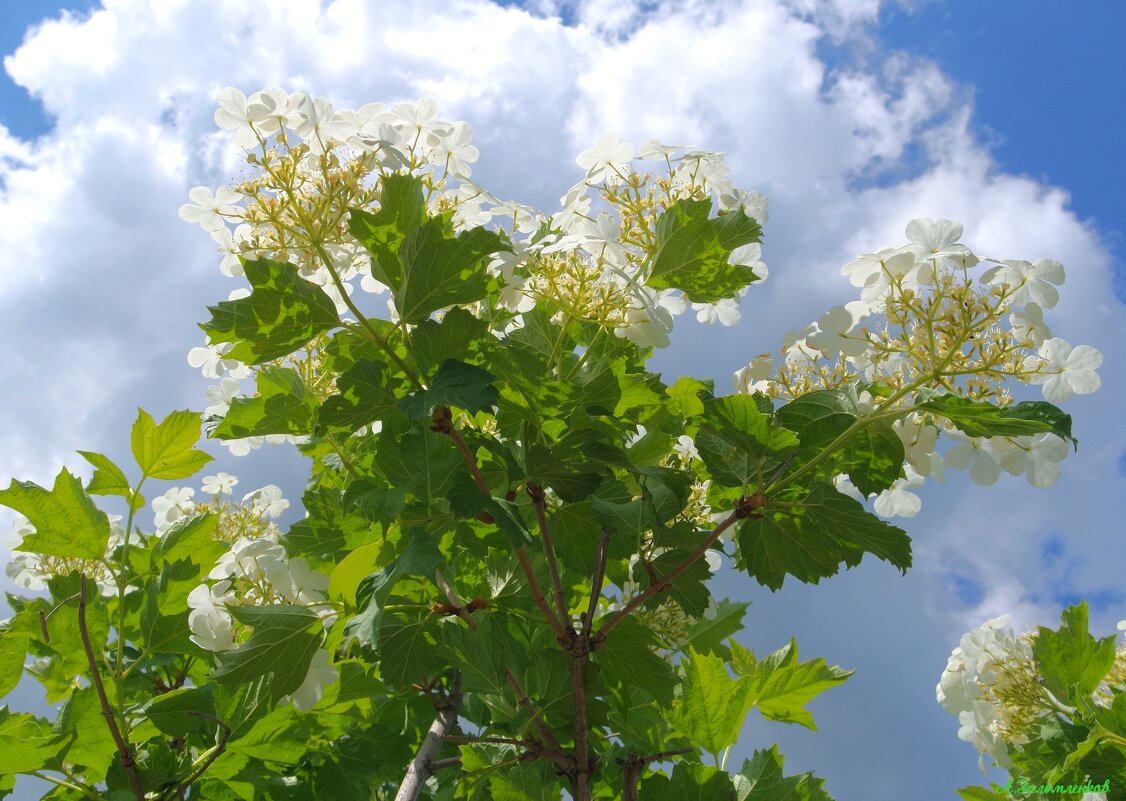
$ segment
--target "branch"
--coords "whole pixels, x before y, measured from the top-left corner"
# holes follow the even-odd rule
[[[116,745],[122,766],[128,776],[130,784],[138,801],[145,801],[145,791],[131,751],[118,726],[114,712],[110,705],[96,660],[86,621],[87,577],[83,572],[80,576],[80,585],[78,601],[78,626],[82,643],[91,673],[91,678],[98,696],[104,718]]]
[[[552,584],[554,599],[560,621],[565,631],[573,635],[572,628],[570,624],[570,614],[563,590],[561,577],[546,517],[545,496],[543,489],[539,485],[528,483],[527,491],[532,500],[538,522],[542,542]]]
[[[592,769],[589,753],[589,728],[587,702],[585,691],[585,666],[589,651],[571,653],[570,670],[574,740],[574,758],[573,793],[575,801],[591,801],[589,782]]]
[[[486,498],[491,498],[492,495],[477,463],[475,456],[462,436],[453,425],[451,412],[449,406],[440,406],[435,408],[432,414],[432,421],[431,430],[449,436],[456,444],[464,459],[481,494]]]
[[[453,613],[463,619],[472,630],[476,630],[478,624],[471,614],[471,610],[462,604],[460,600],[440,570],[435,568],[435,580],[438,587],[443,591],[453,608]]]
[[[594,651],[603,644],[610,631],[626,617],[656,594],[667,590],[674,580],[686,571],[703,556],[727,529],[738,520],[748,517],[753,513],[753,509],[746,508],[752,505],[737,503],[735,511],[721,522],[693,553],[683,561],[636,596],[603,625],[590,644]]]
[[[439,706],[434,720],[415,756],[408,766],[406,775],[395,797],[395,801],[416,801],[423,786],[435,769],[436,757],[448,732],[456,727],[459,707],[461,702],[460,675],[457,676],[449,694]]]
[[[646,765],[652,762],[663,761],[674,756],[694,753],[696,749],[692,748],[683,748],[642,756],[630,753],[617,761],[622,766],[623,784],[623,790],[622,801],[637,801],[638,795],[638,785],[642,771]]]
[[[558,640],[562,643],[567,643],[573,638],[568,632],[547,603],[545,597],[535,576],[534,569],[525,550],[521,547],[517,549],[516,553],[531,590],[534,600],[547,619]]]

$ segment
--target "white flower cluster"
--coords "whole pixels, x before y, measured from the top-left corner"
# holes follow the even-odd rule
[[[225,497],[232,495],[233,487],[239,482],[236,477],[224,472],[206,476],[202,479],[202,494],[212,499],[206,502],[195,502],[195,489],[187,487],[173,487],[151,502],[154,515],[155,534],[162,534],[178,521],[202,511],[218,511]],[[246,494],[242,497],[242,504],[252,516],[263,519],[276,520],[290,505],[277,485],[270,484]]]
[[[554,302],[559,320],[594,320],[642,346],[666,346],[674,317],[691,309],[702,323],[738,323],[740,293],[713,303],[689,303],[676,291],[645,286],[656,247],[655,224],[662,211],[681,198],[714,198],[722,214],[739,208],[762,224],[767,220],[765,196],[732,187],[722,155],[649,141],[638,150],[608,134],[577,158],[586,176],[561,198],[562,209],[550,217],[520,203],[500,200],[470,180],[471,165],[478,157],[468,124],[441,120],[432,99],[394,105],[368,104],[356,110],[335,108],[329,100],[271,87],[247,96],[234,87],[221,91],[215,118],[218,127],[231,131],[259,175],[230,188],[193,187],[179,215],[209,231],[223,254],[219,269],[231,278],[244,275],[240,259],[266,257],[293,264],[302,277],[324,289],[342,314],[355,308],[351,301],[357,279],[362,291],[381,295],[388,289],[373,277],[369,255],[347,231],[349,208],[379,208],[380,176],[408,172],[423,179],[431,212],[452,212],[455,229],[489,225],[507,231],[515,252],[496,254],[488,269],[504,280],[499,306],[488,315],[504,333],[522,326],[522,315],[543,298]],[[189,364],[220,383],[209,388],[207,416],[223,416],[253,370],[229,356],[233,344],[205,342],[188,353]],[[731,253],[730,262],[751,268],[759,279],[767,277],[758,244],[748,244]],[[263,444],[295,440],[281,435],[224,441],[234,454],[242,455]],[[656,162],[667,175],[659,177],[640,172],[636,161]],[[387,300],[389,318],[399,320],[393,300]],[[249,294],[241,287],[230,294],[232,300]]]
[[[10,530],[4,539],[3,546],[12,553],[4,571],[16,588],[33,591],[47,591],[50,578],[66,576],[73,572],[81,572],[97,583],[101,595],[108,597],[117,593],[116,579],[108,567],[110,554],[124,542],[125,530],[121,523],[122,515],[108,515],[111,532],[106,551],[106,558],[100,560],[53,556],[19,551],[24,538],[35,533],[36,529],[23,515],[17,515]]]
[[[733,374],[733,384],[738,392],[757,392],[784,398],[823,388],[847,388],[859,380],[880,384],[891,391],[890,402],[864,393],[856,401],[861,414],[906,410],[939,391],[1008,403],[1010,380],[1041,386],[1044,399],[1055,404],[1099,389],[1102,355],[1097,349],[1052,336],[1042,313],[1056,304],[1065,268],[1056,261],[982,260],[960,241],[962,225],[946,220],[914,219],[905,228],[909,243],[860,256],[841,270],[860,291],[860,299],[831,309],[804,329],[787,334],[779,366],[764,353]],[[880,515],[912,517],[922,508],[914,492],[930,476],[942,482],[946,467],[966,471],[978,484],[993,485],[1002,472],[1025,476],[1033,487],[1048,487],[1056,481],[1069,444],[1053,433],[985,438],[967,436],[943,419],[912,412],[893,424],[906,452],[903,477],[876,498],[875,509]],[[838,489],[863,500],[845,476],[839,476]],[[970,271],[989,263],[993,264],[974,278]],[[940,439],[952,447],[939,454]]]
[[[336,611],[333,605],[325,601],[324,593],[328,585],[328,576],[310,569],[304,558],[289,559],[275,533],[256,538],[241,537],[219,560],[207,577],[215,583],[202,583],[188,595],[190,639],[204,649],[219,653],[234,649],[251,634],[231,616],[230,607],[243,605],[264,606],[283,603],[305,606],[320,616],[327,630],[335,620]],[[337,680],[337,670],[330,662],[328,653],[322,648],[316,652],[304,681],[291,697],[295,706],[303,711],[312,708],[322,696],[324,687]]]
[[[984,773],[986,756],[1003,769],[1010,767],[1008,729],[1014,712],[988,698],[990,686],[1003,681],[1013,672],[1031,667],[1033,657],[1029,638],[1016,636],[1008,626],[1009,616],[1003,616],[985,622],[982,626],[963,635],[959,645],[952,652],[936,689],[937,700],[947,712],[959,718],[958,738],[973,744],[980,753],[979,766]],[[1023,734],[1017,732],[1014,745],[1027,741]]]

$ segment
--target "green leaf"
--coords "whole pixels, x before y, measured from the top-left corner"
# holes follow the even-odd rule
[[[584,500],[600,486],[602,479],[599,473],[570,466],[548,449],[537,443],[532,443],[528,451],[526,480],[550,487],[565,503],[574,503]]]
[[[36,531],[24,537],[17,550],[53,556],[99,559],[104,558],[110,534],[110,526],[107,514],[97,508],[83,489],[81,482],[64,468],[56,477],[53,488],[49,491],[33,483],[12,480],[8,489],[0,491],[0,503],[25,516]]]
[[[272,673],[271,691],[274,701],[297,690],[304,681],[313,656],[323,640],[323,628],[319,617],[305,607],[286,604],[264,607],[231,607],[231,614],[242,624],[252,626],[254,630],[249,640],[237,649],[223,654],[220,665],[212,674],[217,681],[229,685],[244,684]]]
[[[531,543],[534,538],[521,517],[519,505],[502,498],[492,497],[486,503],[486,507],[493,517],[497,526],[509,539],[518,548]]]
[[[25,633],[9,631],[0,631],[0,697],[5,696],[15,688],[22,676],[24,663],[27,653],[30,637]]]
[[[962,432],[972,437],[1021,436],[1049,432],[1074,443],[1071,417],[1050,403],[1039,401],[1027,401],[1004,407],[985,401],[980,401],[953,395],[941,395],[916,405],[914,410],[931,412],[949,420]]]
[[[211,343],[238,342],[225,356],[254,366],[286,356],[305,345],[316,336],[339,325],[339,318],[333,301],[320,287],[300,277],[295,265],[266,258],[255,261],[243,261],[246,276],[253,289],[250,297],[224,302],[208,307],[213,319],[199,326],[207,333]]]
[[[129,482],[122,470],[107,457],[99,452],[81,451],[76,451],[95,467],[94,473],[86,488],[87,493],[94,495],[118,495],[130,500],[134,511],[143,507],[145,503],[144,498],[133,491]]]
[[[832,461],[831,471],[846,473],[858,490],[866,496],[886,490],[902,475],[905,456],[903,443],[888,421],[882,420],[868,423],[853,434]]]
[[[257,395],[250,397],[237,397],[232,400],[228,411],[210,435],[219,439],[239,439],[253,436],[276,435],[302,435],[312,433],[314,420],[317,412],[317,400],[296,371],[290,368],[267,366],[259,369],[257,376]]]
[[[496,232],[477,227],[452,237],[447,216],[426,219],[421,179],[408,176],[386,176],[383,181],[381,207],[375,214],[354,208],[350,214],[349,230],[371,253],[373,275],[391,288],[400,318],[410,323],[422,323],[434,311],[450,306],[469,304],[486,296],[488,282],[485,258],[495,252],[510,249]]]
[[[729,801],[734,798],[731,780],[727,773],[715,767],[699,764],[680,762],[674,766],[671,778],[659,773],[648,777],[640,784],[639,795],[640,801]]]
[[[456,479],[466,471],[466,465],[456,446],[449,437],[420,428],[406,433],[398,441],[385,430],[378,438],[376,463],[390,484],[409,487],[413,495],[428,504],[435,500],[444,498]]]
[[[9,712],[6,707],[0,707],[0,751],[3,755],[0,765],[0,774],[26,773],[38,769],[51,769],[65,743],[65,738],[54,733],[48,721],[30,714]]]
[[[183,479],[194,475],[212,460],[211,456],[194,448],[200,437],[200,414],[189,411],[178,411],[170,413],[158,426],[150,414],[138,408],[138,417],[131,430],[131,446],[133,455],[144,477],[165,480]]]
[[[100,780],[113,762],[116,754],[116,745],[106,726],[100,703],[93,687],[87,687],[74,691],[59,711],[53,730],[69,740],[64,756],[66,761],[83,765],[88,769],[87,776],[94,780]]]
[[[490,409],[497,403],[500,395],[492,383],[495,379],[488,371],[453,359],[449,359],[443,362],[429,382],[426,389],[417,391],[399,401],[399,408],[409,417],[416,420],[428,418],[435,407],[444,406],[454,406],[473,413]]]
[[[818,390],[801,396],[779,408],[776,415],[778,423],[794,432],[800,441],[800,452],[807,457],[825,448],[856,421],[856,408],[848,394],[839,390]]]
[[[1063,611],[1059,632],[1038,626],[1038,634],[1033,644],[1033,655],[1045,686],[1049,691],[1069,705],[1076,705],[1080,698],[1089,697],[1106,675],[1115,660],[1115,637],[1111,636],[1097,640],[1088,633],[1088,605],[1084,602]]]
[[[327,398],[320,410],[317,425],[317,435],[338,431],[350,433],[376,420],[384,420],[396,410],[397,401],[388,381],[387,366],[380,362],[362,357],[336,379],[337,393]]]
[[[417,229],[425,218],[425,198],[421,179],[413,175],[393,174],[384,176],[381,182],[380,208],[375,213],[360,209],[351,209],[349,215],[349,231],[372,255],[372,275],[395,291],[401,289],[404,279],[399,250],[408,233]]]
[[[145,709],[145,715],[161,733],[171,736],[185,736],[210,725],[210,718],[215,716],[214,702],[209,685],[204,688],[191,687],[174,690],[154,698]]]
[[[783,771],[784,758],[777,752],[777,746],[772,746],[767,750],[756,750],[751,760],[745,761],[739,773],[732,777],[736,788],[736,801],[833,801],[823,789],[824,780],[816,778],[811,772],[785,778]]]
[[[828,665],[820,658],[798,664],[798,648],[795,640],[791,639],[790,643],[755,665],[754,670],[748,677],[751,687],[751,697],[764,717],[776,721],[799,724],[816,731],[812,716],[803,706],[810,700],[831,687],[843,682],[854,672]]]
[[[405,687],[425,676],[437,674],[445,667],[438,654],[437,639],[437,621],[427,612],[421,612],[412,617],[388,614],[379,629],[380,675],[390,686]]]
[[[842,561],[849,567],[858,565],[865,553],[870,553],[904,571],[911,565],[910,540],[904,531],[878,518],[853,499],[838,492],[832,485],[818,484],[804,496],[796,499],[797,506],[774,509],[766,506],[762,519],[746,519],[738,528],[736,537],[743,566],[761,583],[773,590],[779,589],[788,573],[803,582],[817,584],[821,578],[836,575]]]
[[[979,786],[971,786],[955,790],[965,801],[1003,801],[1005,797],[986,788]]]
[[[761,229],[757,222],[745,214],[741,208],[715,218],[709,218],[711,200],[680,199],[662,213],[656,224],[657,248],[647,284],[655,289],[680,288],[689,301],[710,303],[734,296],[736,292],[758,278],[749,267],[727,263],[731,252],[742,245],[760,241]]]
[[[164,566],[156,580],[149,579],[144,588],[145,600],[141,610],[140,623],[141,641],[151,653],[165,653],[200,654],[200,648],[190,641],[188,595],[201,581],[201,567],[186,558],[175,563]]]
[[[383,623],[384,612],[383,608],[397,579],[406,576],[413,576],[430,579],[443,560],[434,540],[421,532],[413,531],[408,534],[404,550],[384,567],[362,579],[356,591],[356,603],[363,610],[345,625],[345,641],[356,639],[365,647],[376,648],[379,640],[380,627]]]
[[[752,704],[752,686],[745,678],[732,679],[729,675],[724,661],[721,657],[698,653],[689,646],[686,657],[681,663],[684,674],[681,697],[677,700],[670,720],[696,744],[715,755],[736,743],[745,718]]]
[[[472,629],[462,623],[450,622],[441,626],[438,639],[450,659],[450,666],[461,671],[463,689],[470,692],[476,692],[499,696],[506,696],[511,692],[504,673],[515,660],[510,652],[511,635],[495,616],[475,616],[477,627]]]
[[[799,446],[798,436],[794,432],[773,424],[772,415],[761,409],[759,396],[738,394],[717,398],[709,398],[704,401],[704,420],[727,441],[760,457],[778,454]]]
[[[595,661],[599,666],[605,679],[612,684],[639,689],[651,695],[661,707],[667,708],[672,705],[673,695],[678,679],[670,664],[655,653],[658,643],[650,630],[634,617],[626,617],[614,630],[595,654]]]
[[[157,541],[153,553],[154,562],[171,564],[187,559],[202,567],[206,566],[208,570],[227,548],[227,544],[213,538],[213,533],[218,521],[218,514],[211,512],[181,518],[166,530]]]
[[[735,603],[723,598],[717,604],[711,616],[707,612],[688,629],[687,636],[690,643],[696,651],[709,654],[717,654],[726,658],[730,656],[728,648],[722,642],[742,629],[742,618],[750,604],[746,602]]]
[[[422,372],[428,373],[449,359],[455,359],[475,361],[482,348],[491,345],[495,340],[489,332],[488,323],[476,317],[466,309],[452,307],[440,322],[428,319],[419,324],[410,334],[410,352]]]

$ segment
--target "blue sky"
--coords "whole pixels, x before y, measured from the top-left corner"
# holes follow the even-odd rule
[[[1000,613],[1011,612],[1019,629],[1057,620],[1062,605],[1087,597],[1101,634],[1126,615],[1126,551],[1120,544],[1126,431],[1121,426],[1126,324],[1122,259],[1126,249],[1124,58],[1126,6],[1113,0],[1068,4],[1039,0],[900,4],[875,0],[765,0],[675,4],[606,0],[528,2],[528,12],[485,2],[252,2],[124,0],[73,3],[8,0],[0,6],[0,54],[9,56],[0,79],[0,133],[0,317],[19,345],[0,355],[0,373],[11,390],[1,396],[0,483],[14,477],[47,485],[62,465],[83,473],[77,447],[127,459],[127,433],[138,404],[155,413],[203,406],[207,381],[185,364],[206,306],[230,292],[209,239],[177,219],[176,210],[194,184],[220,185],[238,170],[237,157],[213,132],[214,95],[228,83],[249,92],[274,84],[327,96],[340,106],[434,96],[446,118],[468,120],[482,154],[473,176],[498,194],[550,210],[579,174],[573,158],[607,130],[638,143],[652,136],[727,152],[736,185],[766,192],[772,204],[763,247],[771,278],[746,300],[743,323],[731,330],[685,324],[654,363],[667,374],[712,377],[725,390],[731,372],[853,293],[838,267],[860,252],[904,241],[903,226],[915,215],[961,220],[967,243],[984,256],[1060,259],[1069,269],[1052,332],[1104,351],[1103,390],[1068,404],[1081,443],[1056,487],[1039,491],[1008,475],[992,487],[977,487],[961,473],[922,489],[923,512],[902,524],[914,538],[916,566],[904,577],[881,563],[867,564],[815,587],[789,584],[773,595],[731,572],[720,577],[720,591],[751,603],[744,642],[764,654],[796,636],[804,659],[819,655],[858,674],[811,705],[820,732],[767,723],[752,712],[736,760],[777,740],[791,770],[815,770],[838,799],[946,801],[957,787],[981,781],[974,749],[956,739],[957,722],[935,704],[934,685],[962,631]],[[303,464],[284,449],[262,450],[237,460],[216,447],[217,468],[237,474],[246,488],[277,482],[296,503],[303,483]],[[31,28],[65,8],[76,12],[68,21]],[[12,706],[40,704],[26,685]],[[20,798],[39,797],[23,783]]]

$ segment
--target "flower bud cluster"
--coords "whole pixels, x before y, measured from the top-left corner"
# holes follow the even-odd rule
[[[1044,488],[1054,483],[1069,446],[1053,433],[1014,437],[968,437],[943,418],[907,410],[938,392],[1006,405],[1012,402],[1011,381],[1041,386],[1044,399],[1055,404],[1099,389],[1102,354],[1094,348],[1053,337],[1044,320],[1044,310],[1056,305],[1065,268],[1056,261],[982,260],[960,241],[962,225],[946,220],[914,219],[906,227],[908,243],[859,256],[841,270],[860,291],[859,299],[831,309],[801,331],[791,331],[784,341],[779,364],[764,353],[734,374],[735,389],[787,400],[819,389],[844,389],[865,383],[880,391],[860,394],[857,405],[862,414],[899,417],[893,425],[906,450],[903,478],[877,498],[877,513],[913,517],[922,505],[910,490],[922,485],[927,477],[943,480],[945,468],[968,470],[972,479],[985,486],[997,481],[1002,471],[1025,476],[1031,485]],[[838,477],[838,488],[853,493],[846,477]],[[952,446],[941,454],[937,450],[940,439]]]

